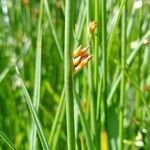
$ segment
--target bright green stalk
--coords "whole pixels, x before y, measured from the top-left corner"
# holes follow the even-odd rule
[[[96,133],[96,107],[95,109],[96,101],[94,99],[94,82],[92,70],[93,66],[92,65],[92,61],[90,61],[89,64],[89,69],[88,67],[89,71],[88,69],[89,73],[88,71],[89,88],[89,93],[90,105],[90,109],[91,125],[91,129],[95,137]],[[87,0],[87,25],[89,25],[90,21],[90,14],[91,10],[90,5],[91,7],[91,1],[89,0]],[[88,41],[91,48],[91,44],[92,45],[90,40],[92,39],[88,39]]]
[[[97,26],[95,30],[95,54],[94,52],[95,58],[95,67],[94,65],[95,71],[95,76],[94,74],[95,82],[95,89],[98,89],[98,74],[99,60],[99,48],[100,42],[99,44],[100,40],[99,34],[100,36],[99,31],[100,26],[99,23],[100,23],[99,18],[100,17],[99,12],[100,11],[99,8],[99,0],[96,0],[95,3],[95,20],[97,24]]]
[[[4,142],[5,140],[5,142],[11,150],[16,150],[15,146],[14,146],[10,140],[0,131],[0,137]]]
[[[83,1],[81,1],[81,3],[78,16],[77,23],[76,22],[77,26],[76,24],[75,35],[75,39],[74,48],[76,48],[80,45],[79,44],[83,31],[84,27],[85,23],[84,25],[86,17],[86,12],[84,10],[85,6],[85,2]]]
[[[8,73],[10,69],[9,67],[5,68],[4,70],[0,75],[0,84],[1,82],[5,77]]]
[[[108,60],[109,62],[110,54],[111,50],[113,41],[115,37],[115,35],[119,21],[121,16],[122,10],[125,4],[126,0],[122,0],[121,3],[120,7],[116,16],[116,18],[114,26],[110,36],[107,48],[108,56]]]
[[[150,30],[148,31],[147,32],[138,43],[137,47],[133,50],[129,56],[126,61],[126,65],[128,66],[131,65],[131,64],[135,57],[138,53],[140,50],[140,49],[143,44],[144,40],[150,36]],[[108,99],[108,106],[110,106],[111,102],[111,101],[118,86],[120,82],[121,78],[121,74],[120,73],[117,79],[114,83],[109,94]]]
[[[135,8],[134,7],[133,5],[131,12],[131,16],[130,14],[131,18],[130,16],[128,23],[127,30],[126,36],[127,34],[127,39],[128,41],[132,32],[134,20],[135,20],[136,12],[137,12]],[[134,3],[133,2],[133,4],[134,4]]]
[[[123,124],[124,120],[124,111],[125,95],[125,77],[124,73],[125,69],[126,55],[126,7],[124,7],[122,15],[122,19],[121,30],[122,31],[121,34],[121,66],[123,70],[121,70],[121,77],[122,75],[120,89],[121,90],[120,93],[120,107],[119,122],[119,150],[123,150],[123,143],[124,123]]]
[[[43,131],[41,124],[37,115],[37,113],[32,103],[32,101],[27,90],[23,81],[20,75],[20,73],[17,67],[15,68],[16,70],[16,72],[18,76],[19,80],[21,84],[21,85],[25,98],[26,101],[30,111],[35,123],[39,137],[40,140],[43,148],[45,150],[49,150],[49,147],[45,137]]]
[[[59,126],[61,121],[60,120],[62,114],[64,119],[65,113],[65,109],[64,94],[64,89],[63,89],[61,97],[58,108],[56,115],[54,119],[53,124],[51,130],[50,136],[49,139],[49,143],[51,146],[53,150],[53,145],[55,137],[56,131],[58,130],[58,126]]]
[[[140,96],[139,92],[136,92],[136,105],[135,103],[136,106],[135,111],[135,115],[137,119],[140,119],[142,113],[140,113],[142,112],[138,110],[140,110],[139,105],[140,107]],[[140,88],[141,80],[141,67],[142,69],[141,63],[142,61],[141,50],[138,55],[138,65],[137,74],[138,84]],[[142,35],[142,28],[143,24],[142,13],[143,9],[141,8],[139,12],[139,17],[138,17],[140,21],[139,22],[139,39],[141,39]]]
[[[100,42],[100,36],[99,32],[100,26],[100,22],[99,18],[100,16],[99,12],[100,14],[99,5],[100,5],[99,0],[96,0],[95,3],[95,20],[97,24],[97,26],[95,30],[95,53],[94,51],[95,59],[94,69],[95,73],[94,71],[95,75],[94,73],[95,91],[96,95],[95,97],[97,101],[96,104],[97,102],[95,109],[97,108],[97,105],[100,106],[99,103],[100,105],[100,97],[97,96],[100,96],[98,91],[100,84],[97,83],[101,83],[99,81],[99,76],[98,72],[100,59],[99,61],[100,56],[99,58],[99,56],[100,52],[99,54]],[[98,122],[98,125],[96,127],[96,149],[100,149],[100,133],[101,123],[100,116],[97,118],[96,118]],[[95,115],[96,116],[97,114],[97,110],[100,111],[100,109],[97,109]],[[99,115],[100,113],[100,112],[98,113]]]
[[[64,59],[64,68],[65,86],[65,91],[66,109],[66,113],[67,131],[67,138],[68,150],[74,150],[75,148],[75,137],[74,120],[74,108],[73,95],[73,91],[72,70],[72,58],[73,40],[73,28],[74,4],[74,0],[66,0],[65,3],[65,39],[64,46],[65,44]]]
[[[57,126],[57,131],[56,129],[55,135],[52,146],[52,150],[56,150],[57,149],[59,136],[61,132],[62,127],[61,129],[62,125],[62,123],[64,119],[65,115],[65,110],[66,106],[65,108],[65,103],[63,103],[62,109],[60,113],[59,119],[58,123],[59,122]],[[64,99],[63,98],[63,100],[64,100]]]
[[[105,126],[107,132],[107,51],[106,46],[107,38],[106,34],[107,36],[107,30],[106,15],[106,0],[102,0],[101,2],[102,2],[101,6],[102,4],[102,45],[103,61],[103,98],[105,117]]]
[[[51,29],[55,42],[59,53],[61,59],[63,60],[63,51],[60,44],[56,31],[54,25],[53,26],[51,15],[49,9],[47,0],[44,0],[44,4],[48,18],[48,19]]]
[[[35,72],[35,76],[34,91],[33,100],[33,104],[37,112],[38,112],[40,100],[40,91],[41,75],[41,49],[42,37],[42,33],[41,24],[42,20],[43,4],[43,0],[41,0],[40,5],[40,12],[38,25],[37,38],[36,56]],[[32,117],[32,121],[30,135],[30,150],[35,150],[36,148],[36,126],[34,121]]]
[[[78,95],[74,89],[74,93],[75,95],[76,101],[78,108],[80,116],[81,122],[85,136],[85,137],[87,144],[88,150],[94,150],[94,146],[92,140],[92,138],[89,126],[88,127],[88,123],[86,119],[83,111],[80,105],[79,99]]]

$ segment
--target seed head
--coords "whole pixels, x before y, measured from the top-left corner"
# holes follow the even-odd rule
[[[27,6],[29,4],[29,0],[22,0],[22,4],[25,6]]]
[[[75,67],[75,72],[76,72],[82,69],[88,62],[92,57],[92,55],[89,56],[84,58],[83,57],[83,61],[82,59],[78,66]]]
[[[89,23],[88,29],[88,33],[91,39],[93,32],[94,34],[95,29],[97,26],[97,22],[95,21],[93,21]]]
[[[90,47],[86,47],[82,48],[81,45],[77,48],[77,49],[73,51],[73,65],[75,73],[83,68],[88,62],[92,57],[92,55],[89,56],[87,52],[87,51],[89,48]]]
[[[76,58],[76,57],[85,55],[85,54],[87,51],[89,47],[81,48],[83,46],[80,45],[77,49],[73,51],[73,57]]]

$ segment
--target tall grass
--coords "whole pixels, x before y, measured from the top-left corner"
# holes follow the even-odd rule
[[[38,1],[18,0],[0,0],[0,51],[1,49],[0,58],[0,149],[50,149],[55,150],[59,149],[80,150],[99,150],[110,149],[114,150],[131,149],[150,149],[149,139],[150,141],[149,126],[150,122],[149,117],[150,112],[149,107],[150,78],[149,74],[150,63],[149,59],[150,55],[149,49],[150,38],[149,13],[150,5],[148,0],[130,0],[132,1],[104,0],[75,0],[42,0]],[[82,57],[82,61],[89,55],[93,55],[91,60],[78,72],[74,72],[73,58],[72,53],[80,44],[83,47],[89,46],[89,50]],[[89,25],[93,22],[97,24],[96,28],[89,30]]]
[[[126,53],[126,46],[127,48],[126,41],[126,7],[125,5],[122,13],[121,28],[121,65],[122,69],[121,73],[122,71],[121,76],[122,76],[120,88],[120,109],[119,124],[119,149],[121,150],[123,149],[123,145],[124,131],[124,113],[125,97],[125,76],[123,72],[125,71],[125,67]]]
[[[43,0],[41,0],[40,5],[40,12],[38,24],[37,35],[37,39],[36,56],[35,72],[34,91],[33,100],[33,104],[37,112],[38,112],[40,100],[40,93],[41,77],[41,55],[42,51],[41,53],[42,36],[42,30],[41,25],[42,21],[43,7]],[[35,150],[36,148],[36,126],[34,120],[32,122],[30,134],[30,150]]]
[[[102,21],[101,19],[102,25],[102,49],[103,53],[102,51],[103,59],[103,102],[104,106],[105,118],[105,128],[108,133],[108,129],[107,124],[108,114],[107,110],[108,112],[107,103],[107,48],[106,50],[107,46],[107,22],[106,13],[107,15],[106,6],[106,1],[104,0],[100,1],[102,2],[101,4],[102,10],[101,8],[102,12]]]
[[[66,109],[66,113],[67,131],[67,141],[68,149],[70,150],[74,150],[75,148],[75,137],[74,120],[74,113],[73,90],[73,83],[72,78],[73,74],[72,58],[73,40],[73,31],[74,25],[73,27],[74,19],[74,0],[66,0],[65,11],[65,38],[64,45],[65,43],[64,50],[65,48],[64,55],[64,69],[65,91]]]

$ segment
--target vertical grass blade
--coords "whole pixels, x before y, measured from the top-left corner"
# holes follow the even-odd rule
[[[94,150],[94,148],[95,148],[93,143],[91,134],[90,129],[88,125],[88,123],[86,119],[83,111],[81,107],[79,102],[79,98],[77,92],[74,90],[75,97],[76,101],[79,111],[81,122],[85,136],[87,144],[88,150]]]
[[[147,32],[138,43],[138,45],[136,47],[131,53],[128,57],[126,61],[126,65],[129,66],[130,66],[132,62],[138,53],[143,44],[144,40],[150,36],[150,30],[148,31]],[[110,107],[111,101],[118,86],[120,82],[121,78],[121,74],[120,73],[117,79],[114,83],[113,87],[112,87],[108,97],[108,101],[107,99],[108,103],[108,107],[109,105]]]
[[[4,142],[5,140],[5,142],[11,150],[16,150],[15,146],[14,146],[10,140],[0,131],[0,137]]]
[[[123,150],[123,137],[124,133],[123,135],[124,131],[124,111],[125,95],[125,76],[123,71],[125,71],[126,55],[126,3],[123,9],[122,16],[121,31],[121,66],[123,70],[121,70],[121,74],[122,78],[121,77],[120,93],[120,107],[119,122],[119,150]]]
[[[74,150],[75,148],[75,138],[74,121],[74,110],[73,93],[73,89],[72,72],[72,58],[73,40],[73,29],[74,13],[73,15],[74,9],[74,0],[66,0],[65,3],[65,40],[64,45],[65,43],[64,60],[64,69],[65,87],[65,91],[66,109],[66,113],[67,131],[67,138],[68,150]]]
[[[99,56],[100,52],[99,54],[100,42],[100,31],[99,33],[100,29],[100,11],[99,7],[100,5],[99,0],[96,0],[95,3],[95,21],[97,22],[97,26],[95,32],[95,62],[94,66],[95,72],[94,77],[95,81],[94,79],[95,85],[95,99],[97,100],[95,110],[96,110],[95,117],[96,115],[97,116],[97,111],[97,110],[100,111],[100,109],[96,109],[98,104],[98,107],[100,102],[99,100],[101,99],[97,97],[100,96],[98,91],[100,84],[98,84],[99,82],[99,76],[98,72],[100,64],[99,66],[100,59],[99,61],[100,56],[99,58]],[[100,126],[101,122],[99,116],[98,118],[96,117],[96,121],[98,122],[98,125],[96,127],[96,148],[99,149],[100,149],[100,132],[101,124]],[[99,115],[100,113],[101,112],[98,112]]]
[[[53,145],[55,137],[56,130],[58,130],[58,127],[61,121],[60,120],[62,114],[64,119],[65,113],[65,109],[64,94],[64,89],[63,89],[59,104],[58,109],[55,116],[52,126],[50,135],[49,140],[49,144],[52,145]]]
[[[105,126],[107,132],[107,51],[106,46],[107,38],[106,34],[107,36],[107,31],[106,26],[107,28],[106,17],[106,0],[102,0],[101,3],[102,1],[101,7],[102,5],[102,48],[103,64],[103,102],[104,106],[105,118]]]
[[[40,11],[38,23],[37,35],[37,39],[36,54],[35,72],[34,91],[33,100],[33,104],[37,112],[38,112],[40,100],[40,92],[41,76],[41,52],[42,36],[42,31],[41,26],[43,10],[43,0],[41,0],[40,5]],[[34,120],[32,119],[31,129],[30,134],[30,150],[35,150],[36,148],[36,126]]]
[[[59,53],[61,59],[63,60],[63,52],[58,38],[54,25],[53,26],[51,15],[49,9],[47,0],[44,0],[44,3],[45,9],[48,19],[51,29],[55,42]]]
[[[37,130],[42,146],[44,150],[49,150],[49,147],[43,132],[43,130],[40,122],[35,109],[32,103],[32,101],[30,97],[23,81],[20,75],[20,73],[17,67],[16,68],[16,72],[18,75],[18,77],[20,81],[23,91],[26,101],[30,111],[35,123]]]
[[[88,71],[88,79],[89,89],[89,93],[88,97],[89,95],[90,105],[90,113],[91,129],[93,136],[94,134],[94,138],[95,140],[96,130],[96,101],[93,99],[95,98],[94,95],[94,75],[92,71],[93,67],[93,65],[92,61],[89,62]],[[91,8],[92,2],[89,0],[87,0],[87,28],[89,24],[91,20],[90,21],[91,17],[90,15],[92,11],[91,9],[93,8]],[[92,47],[92,43],[90,38],[87,34],[88,39],[88,43],[90,47]]]
[[[100,14],[99,5],[99,0],[96,0],[95,3],[95,21],[97,22],[97,26],[95,30],[95,55],[94,53],[95,57],[95,67],[94,65],[95,71],[95,76],[94,74],[95,82],[95,89],[98,89],[98,75],[99,61],[100,63],[99,58],[99,50],[100,46],[99,48],[100,44],[100,32],[99,34],[100,27],[100,23],[99,18],[100,16],[99,12]]]
[[[122,10],[125,4],[126,0],[122,0],[121,3],[120,7],[116,16],[116,18],[113,29],[110,36],[107,48],[108,55],[108,59],[109,61],[110,53],[110,49],[111,51],[113,41],[115,37],[115,35],[119,21],[121,16]]]
[[[8,73],[10,69],[9,67],[5,68],[4,70],[0,75],[0,84],[1,82],[5,77]]]

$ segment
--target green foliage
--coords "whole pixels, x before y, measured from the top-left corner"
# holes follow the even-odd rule
[[[124,0],[120,1],[116,0],[41,0],[37,1],[33,0],[0,0],[0,149],[50,149],[54,150],[61,149],[74,149],[78,150],[83,149],[96,150],[106,146],[113,150],[118,149],[136,150],[141,149],[150,150],[150,132],[149,128],[150,124],[150,104],[149,100],[150,96],[150,45],[150,11],[150,5],[149,0]],[[88,54],[93,54],[92,58],[82,70],[74,74],[72,60],[72,51],[80,45],[84,47],[89,46]],[[96,30],[89,34],[87,30],[90,22],[97,21],[97,25]]]

